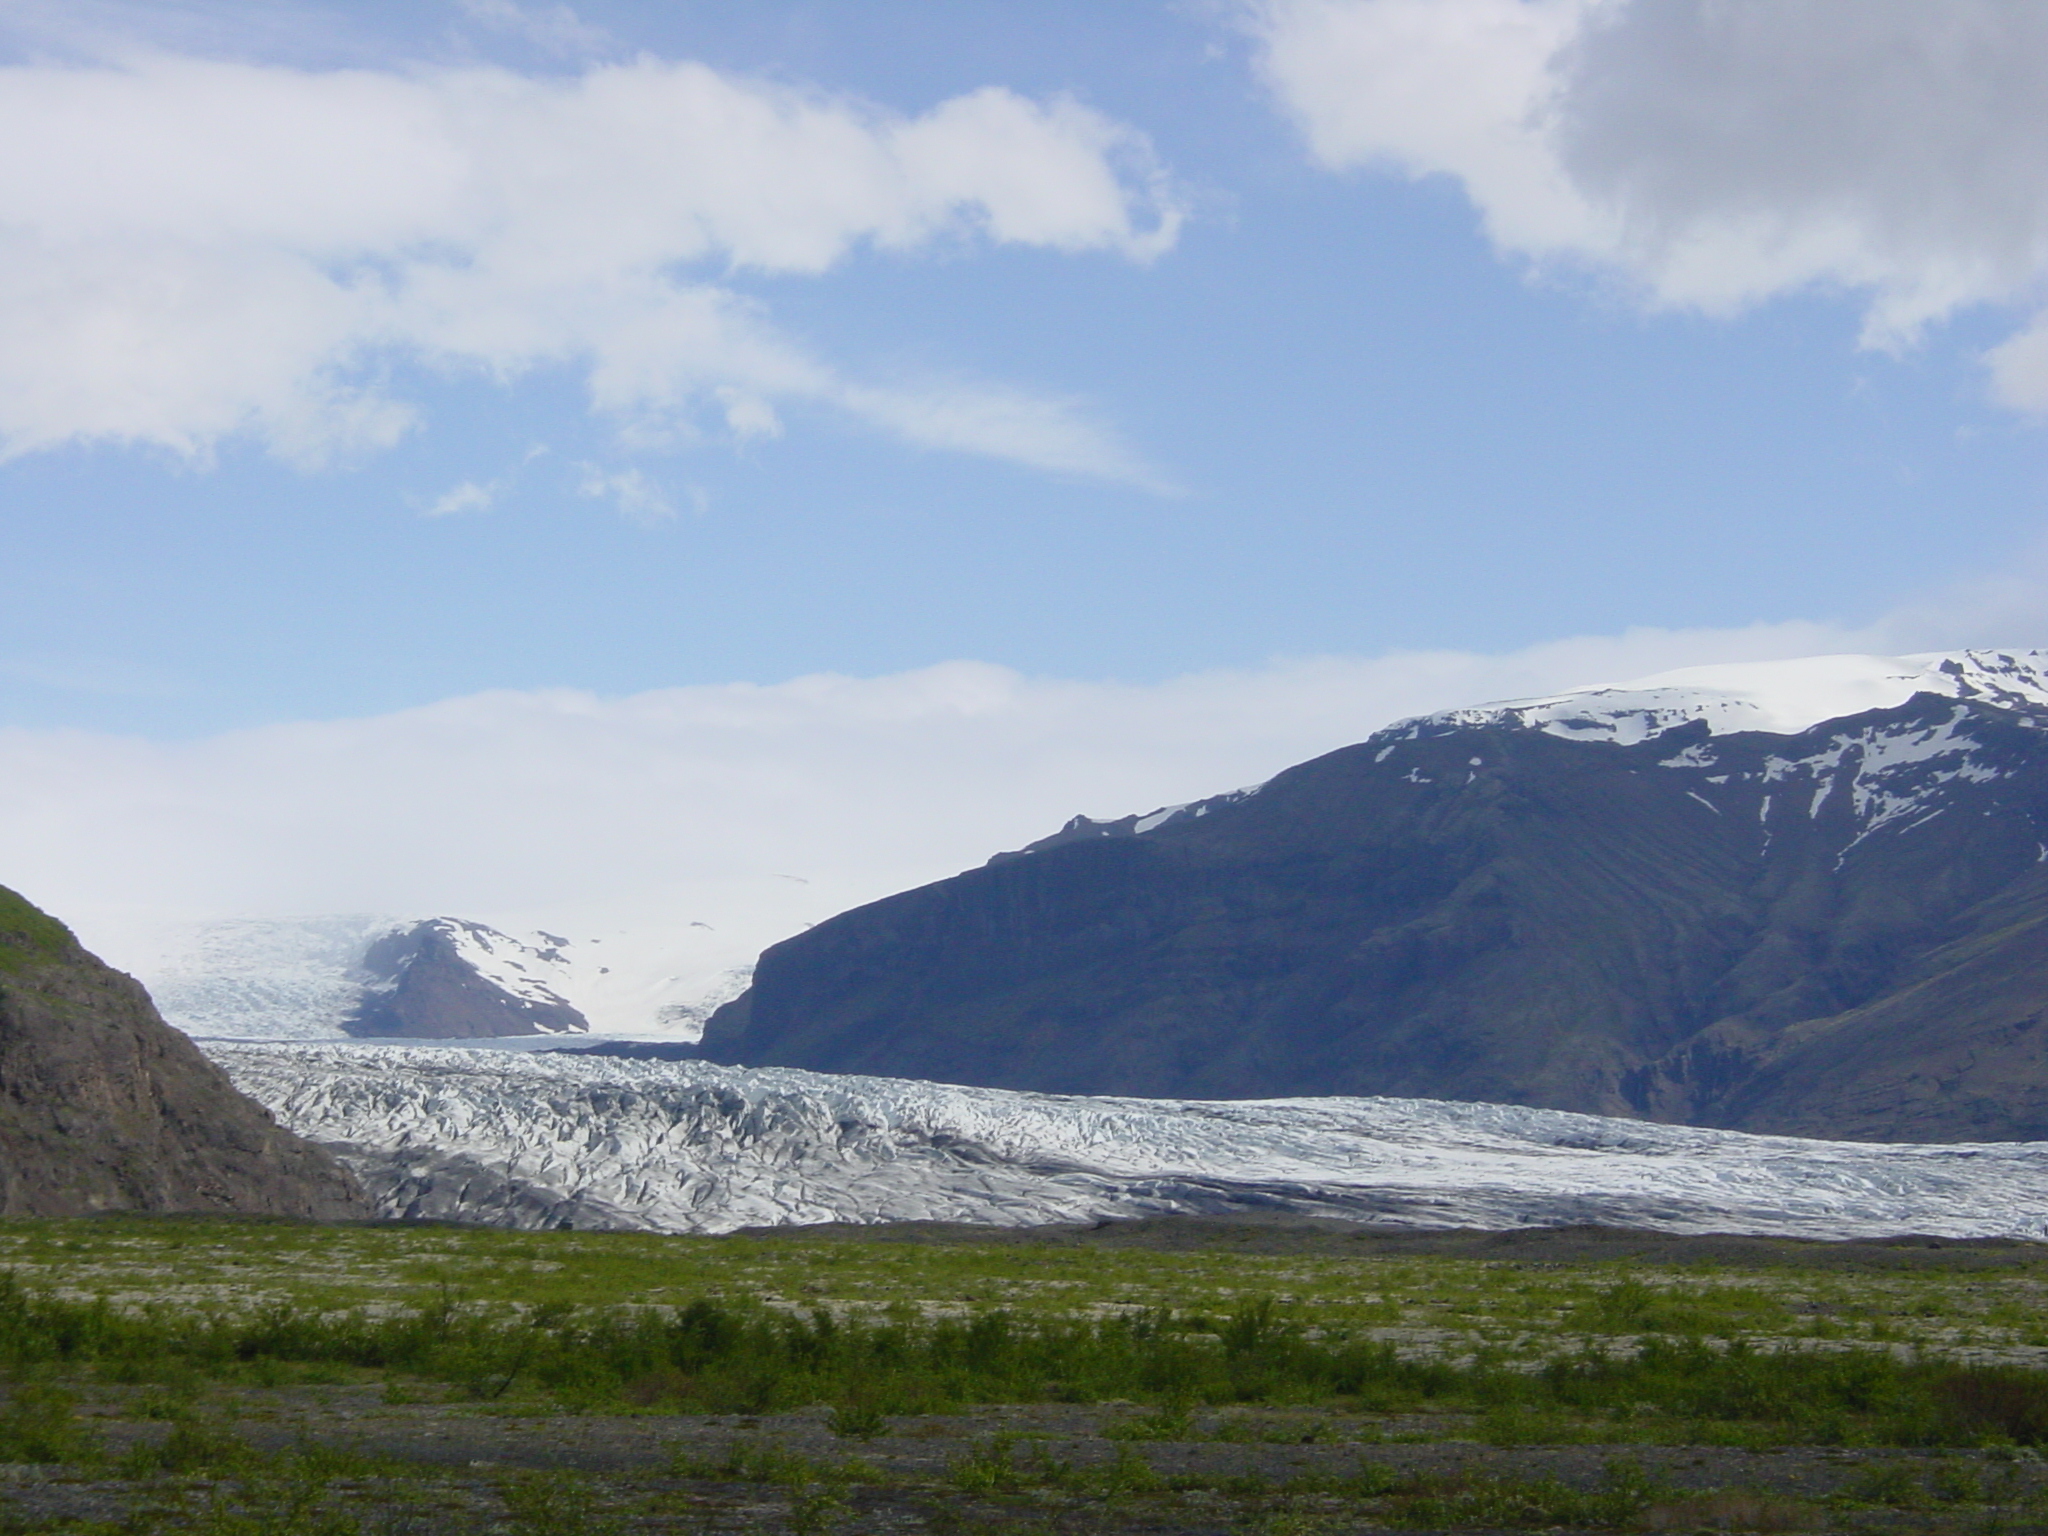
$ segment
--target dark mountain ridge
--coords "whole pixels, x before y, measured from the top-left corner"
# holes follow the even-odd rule
[[[0,889],[0,1215],[71,1216],[111,1210],[228,1212],[320,1218],[369,1217],[373,1210],[352,1179],[325,1151],[281,1128],[186,1037],[163,1022],[140,985],[87,953],[64,926],[11,891]]]
[[[1923,1140],[2048,1136],[2048,806],[2048,708],[1965,683],[1792,733],[1715,732],[1695,718],[1629,741],[1499,710],[1413,721],[1284,772],[1257,790],[1111,824],[1081,820],[1020,854],[837,917],[764,953],[748,994],[713,1017],[702,1049],[711,1059],[1066,1092],[1222,1097],[1347,1093],[1487,1100],[1767,1131]]]

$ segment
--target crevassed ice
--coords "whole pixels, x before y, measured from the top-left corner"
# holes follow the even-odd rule
[[[1880,1145],[1766,1137],[1497,1105],[1378,1098],[1200,1101],[1068,1097],[784,1070],[408,1046],[215,1044],[208,1048],[239,1084],[295,1131],[343,1149],[392,1214],[448,1215],[519,1225],[575,1225],[718,1233],[749,1225],[924,1219],[1018,1225],[1171,1212],[1290,1211],[1402,1226],[1498,1228],[1592,1222],[1674,1231],[1730,1231],[1824,1237],[1899,1234],[2048,1237],[2048,1144]]]

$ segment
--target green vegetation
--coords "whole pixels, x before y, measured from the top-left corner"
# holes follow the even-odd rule
[[[1620,1355],[1586,1349],[1529,1365],[1407,1357],[1392,1343],[1283,1316],[1270,1297],[1241,1301],[1224,1317],[1165,1308],[1101,1317],[1018,1316],[1000,1309],[963,1318],[923,1317],[904,1307],[875,1319],[780,1311],[750,1301],[699,1299],[678,1308],[541,1306],[522,1313],[466,1306],[445,1291],[398,1311],[321,1313],[287,1304],[205,1313],[64,1299],[0,1274],[0,1369],[87,1372],[122,1384],[205,1378],[261,1385],[328,1379],[345,1370],[410,1379],[479,1403],[538,1398],[580,1410],[764,1414],[825,1402],[836,1433],[873,1437],[892,1415],[946,1413],[977,1403],[1152,1401],[1160,1411],[1114,1427],[1117,1439],[1195,1439],[1190,1405],[1297,1403],[1379,1414],[1450,1410],[1474,1413],[1496,1444],[1588,1438],[1581,1426],[1597,1423],[1599,1439],[1741,1444],[2031,1445],[2048,1440],[2048,1372],[1899,1358],[1888,1351],[1754,1347],[1749,1341],[1648,1335]],[[0,1434],[19,1446],[59,1445],[47,1400],[18,1392]]]
[[[0,886],[0,972],[16,972],[33,963],[59,959],[74,946],[75,940],[67,928],[10,889]]]
[[[1884,1518],[2001,1520],[2048,1510],[2048,1382],[2042,1354],[2048,1257],[2026,1250],[1957,1265],[1560,1263],[1312,1252],[1102,1250],[997,1241],[926,1244],[788,1235],[715,1239],[128,1218],[0,1224],[0,1463],[52,1466],[129,1491],[127,1524],[0,1522],[0,1532],[379,1535],[386,1510],[471,1512],[446,1528],[488,1533],[700,1530],[720,1488],[748,1488],[765,1529],[848,1530],[875,1499],[1000,1510],[1058,1527],[1191,1500],[1233,1530],[1355,1529],[1366,1513],[1384,1529],[1804,1529]],[[454,1426],[456,1439],[565,1414],[639,1429],[633,1478],[497,1465],[466,1476],[413,1459],[409,1429],[378,1450],[336,1439],[335,1423]],[[1828,1448],[1825,1493],[1674,1484],[1670,1455]],[[1513,1456],[1577,1448],[1556,1473],[1512,1464]],[[662,1448],[652,1426],[725,1425]],[[1431,1447],[1462,1447],[1453,1463],[1413,1459]]]

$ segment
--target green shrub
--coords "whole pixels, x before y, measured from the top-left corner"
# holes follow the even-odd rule
[[[889,1427],[888,1416],[873,1401],[855,1400],[835,1405],[827,1420],[828,1427],[834,1435],[844,1438],[870,1439],[885,1433]]]
[[[2048,1374],[2014,1367],[1960,1367],[1943,1370],[1932,1382],[1933,1394],[1958,1438],[1996,1438],[2020,1445],[2036,1445],[2048,1440]]]
[[[1591,1491],[1575,1489],[1554,1478],[1532,1480],[1459,1474],[1436,1479],[1420,1479],[1417,1490],[1394,1496],[1394,1518],[1409,1526],[1473,1526],[1519,1528],[1569,1525],[1613,1528],[1637,1526],[1655,1501],[1670,1494],[1669,1488],[1632,1463],[1618,1462],[1607,1465],[1601,1485]]]
[[[288,1380],[352,1371],[383,1376],[391,1401],[414,1397],[418,1382],[486,1401],[522,1396],[593,1410],[637,1406],[684,1412],[760,1414],[831,1403],[833,1429],[855,1437],[882,1432],[890,1416],[950,1410],[966,1403],[1131,1400],[1154,1407],[1111,1428],[1113,1438],[1185,1438],[1196,1407],[1245,1403],[1338,1405],[1378,1413],[1442,1407],[1477,1415],[1482,1436],[1498,1443],[1644,1434],[1738,1445],[1872,1443],[1921,1446],[2048,1443],[2048,1373],[2019,1367],[1967,1368],[1900,1360],[1885,1352],[1787,1345],[1773,1349],[1651,1332],[1625,1354],[1590,1351],[1551,1359],[1532,1372],[1480,1357],[1468,1364],[1403,1359],[1385,1342],[1310,1333],[1270,1298],[1245,1301],[1221,1321],[1162,1308],[1107,1317],[986,1312],[970,1317],[793,1315],[758,1303],[702,1297],[678,1308],[553,1309],[544,1315],[467,1305],[444,1287],[399,1312],[325,1312],[279,1304],[254,1314],[150,1309],[134,1312],[27,1289],[0,1272],[0,1364],[31,1375],[83,1371],[118,1381],[173,1383],[159,1397],[191,1394],[201,1379]],[[71,1454],[49,1440],[68,1421],[21,1394],[0,1430],[38,1455]],[[1640,1318],[1657,1293],[1627,1281],[1592,1298],[1619,1318]]]
[[[596,1496],[587,1480],[566,1472],[526,1474],[498,1484],[514,1536],[614,1536],[625,1528],[619,1519],[601,1514]]]
[[[257,1460],[254,1451],[237,1436],[213,1426],[186,1420],[174,1422],[169,1434],[161,1442],[135,1444],[121,1460],[120,1471],[127,1477],[227,1475],[245,1470]]]
[[[91,1459],[97,1444],[74,1414],[75,1398],[70,1394],[45,1383],[30,1381],[16,1385],[0,1413],[0,1463],[67,1463]]]

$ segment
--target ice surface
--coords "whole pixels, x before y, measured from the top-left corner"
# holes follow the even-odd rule
[[[135,968],[166,1020],[198,1036],[262,1039],[336,1038],[362,995],[363,979],[356,968],[371,942],[407,924],[388,916],[356,915],[304,918],[222,920],[179,925],[165,929],[154,954],[145,951]]]
[[[1171,1212],[1290,1211],[1400,1226],[1497,1228],[1591,1222],[1682,1232],[1721,1231],[1836,1238],[1917,1232],[1950,1236],[2048,1237],[2048,1144],[1878,1145],[1766,1137],[1506,1106],[1379,1098],[1201,1101],[1066,1097],[787,1070],[406,1046],[215,1043],[207,1048],[238,1083],[296,1131],[341,1149],[391,1215],[454,1217],[502,1224],[715,1232],[756,1225],[931,1219],[1014,1226]]]
[[[1410,724],[1449,725],[1523,725],[1568,738],[1632,744],[1694,720],[1704,720],[1715,735],[1754,730],[1793,735],[1825,721],[1903,704],[1918,691],[1978,700],[2003,707],[2048,707],[2048,650],[1969,650],[1906,656],[1840,655],[1678,669],[1621,685],[1580,688],[1555,695],[1444,712]]]
[[[363,956],[374,940],[428,923],[443,933],[480,976],[526,1002],[565,1002],[582,1013],[596,1034],[696,1040],[711,1012],[743,991],[751,971],[715,948],[713,963],[690,964],[691,947],[677,931],[652,924],[576,939],[554,931],[507,932],[480,922],[450,917],[357,916],[199,921],[163,926],[134,965],[166,1020],[196,1037],[223,1039],[337,1039],[372,981],[362,970]]]

